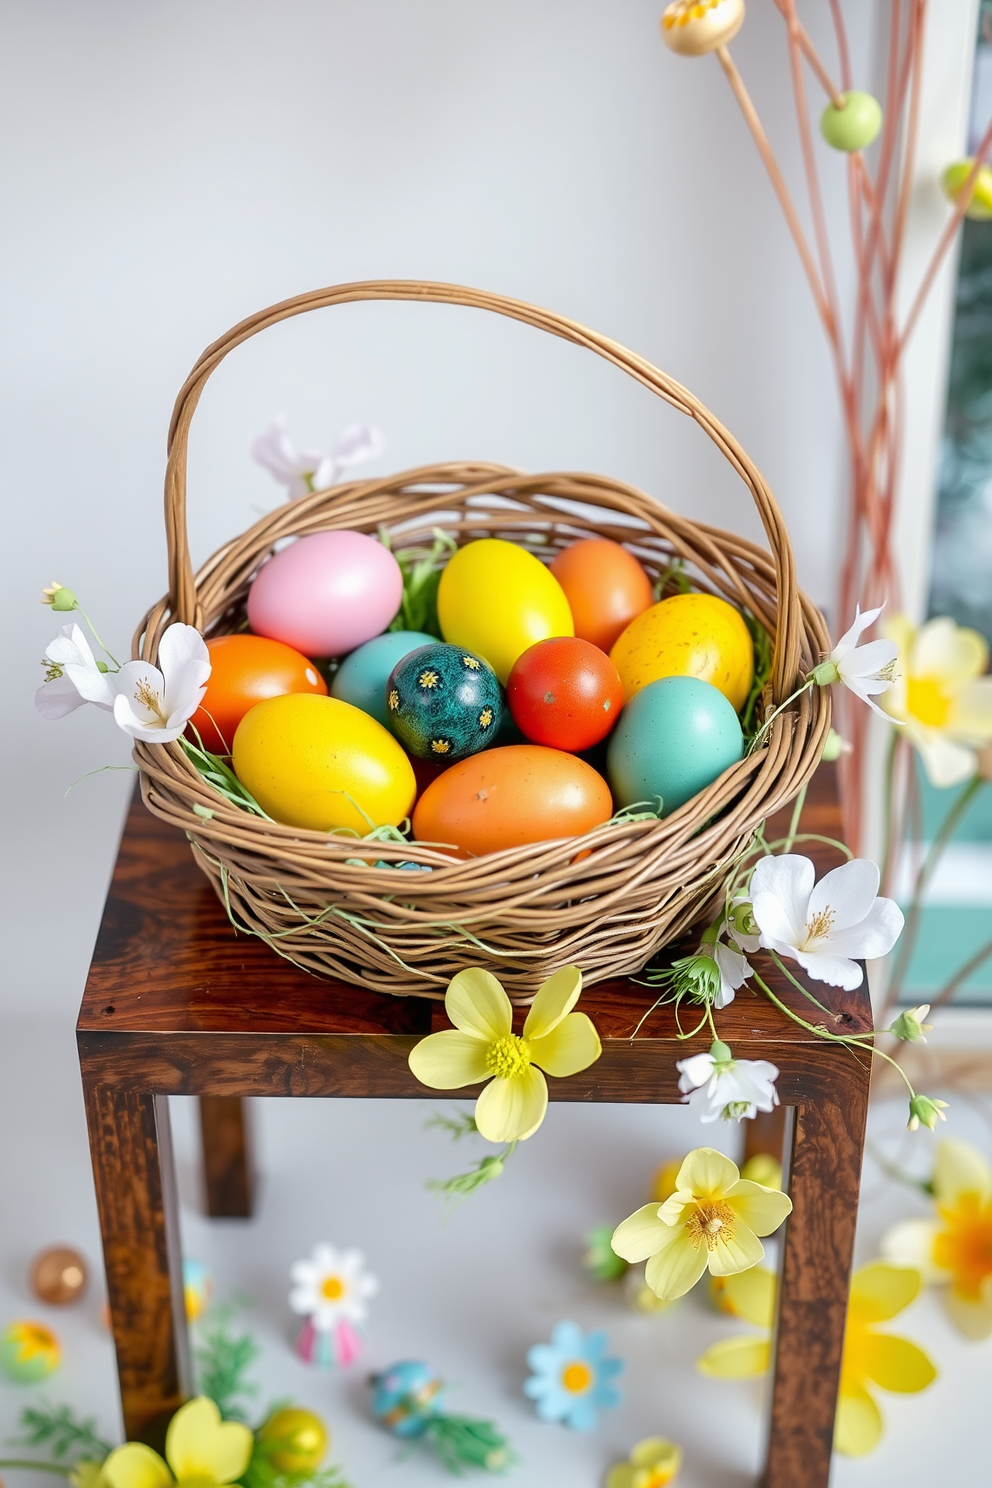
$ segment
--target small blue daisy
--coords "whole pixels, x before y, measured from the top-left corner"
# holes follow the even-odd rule
[[[563,1321],[553,1329],[551,1344],[537,1344],[528,1351],[528,1364],[533,1372],[524,1385],[525,1394],[536,1401],[537,1414],[543,1420],[561,1422],[576,1430],[590,1430],[596,1425],[599,1410],[614,1407],[620,1403],[620,1395],[611,1382],[626,1367],[621,1359],[607,1356],[608,1341],[604,1331],[599,1330],[586,1334],[573,1322]]]

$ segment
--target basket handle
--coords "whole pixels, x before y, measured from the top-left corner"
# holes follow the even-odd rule
[[[698,424],[731,463],[749,489],[766,532],[776,571],[778,610],[772,677],[774,701],[781,702],[791,689],[800,663],[801,609],[793,553],[783,516],[764,478],[734,438],[690,392],[653,365],[616,342],[562,316],[527,303],[475,289],[443,283],[400,280],[359,282],[329,287],[288,299],[245,319],[204,351],[179,392],[170,424],[165,491],[165,514],[169,570],[170,607],[173,618],[195,624],[197,601],[186,526],[186,477],[188,436],[192,418],[208,378],[229,352],[262,330],[302,313],[354,301],[379,300],[439,303],[488,310],[519,321],[593,351],[621,369]]]

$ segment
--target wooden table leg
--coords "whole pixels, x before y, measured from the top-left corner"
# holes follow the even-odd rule
[[[844,1052],[821,1059],[821,1089],[794,1109],[789,1190],[795,1208],[786,1225],[780,1287],[776,1364],[763,1488],[827,1488],[855,1233],[868,1101],[869,1061]]]
[[[125,1433],[128,1439],[160,1440],[167,1420],[189,1394],[191,1382],[182,1280],[182,1263],[167,1099],[88,1082],[84,1061],[83,1074],[87,1120],[107,1280],[110,1315],[120,1383]]]
[[[251,1139],[250,1114],[243,1100],[236,1096],[217,1096],[203,1095],[199,1099],[206,1205],[207,1214],[213,1218],[251,1218],[254,1206],[255,1178]]]

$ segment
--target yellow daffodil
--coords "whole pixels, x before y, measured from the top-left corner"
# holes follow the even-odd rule
[[[758,1237],[776,1231],[793,1207],[786,1194],[740,1177],[737,1165],[711,1148],[699,1148],[688,1154],[678,1173],[675,1192],[663,1204],[649,1203],[619,1225],[611,1242],[616,1253],[631,1263],[646,1261],[645,1280],[658,1296],[670,1301],[687,1293],[708,1267],[712,1275],[725,1276],[744,1271],[760,1262],[765,1253]]]
[[[945,1286],[944,1301],[952,1320],[965,1336],[977,1340],[992,1335],[992,1169],[981,1153],[962,1140],[943,1140],[938,1146],[933,1182],[937,1218],[933,1220],[910,1220],[897,1225],[883,1238],[883,1253],[894,1263],[918,1266],[926,1280]]]
[[[572,1011],[582,989],[582,972],[576,967],[564,967],[540,986],[519,1036],[512,1032],[512,1004],[498,980],[483,968],[469,968],[453,977],[445,995],[445,1009],[455,1027],[421,1039],[408,1056],[411,1070],[422,1083],[436,1089],[450,1089],[490,1081],[477,1100],[474,1119],[481,1136],[494,1143],[519,1141],[530,1137],[543,1122],[549,1097],[544,1073],[561,1078],[575,1074],[591,1065],[601,1055],[601,1044],[594,1025],[586,1014]]]
[[[936,1370],[927,1355],[912,1341],[876,1330],[876,1325],[896,1316],[917,1297],[923,1281],[919,1270],[876,1262],[857,1271],[852,1280],[845,1335],[834,1440],[835,1450],[850,1456],[863,1456],[876,1446],[884,1429],[881,1413],[868,1387],[870,1383],[895,1393],[917,1393],[936,1379]],[[769,1272],[760,1282],[752,1281],[755,1272],[727,1279],[727,1289],[735,1312],[767,1330],[763,1338],[746,1335],[727,1339],[711,1347],[696,1363],[702,1373],[714,1378],[735,1379],[751,1378],[767,1370],[770,1360],[770,1331],[774,1313],[776,1282]]]
[[[936,617],[917,629],[902,615],[885,625],[886,635],[898,644],[901,653],[900,674],[881,700],[889,716],[905,726],[905,735],[918,751],[929,781],[940,789],[960,784],[974,776],[978,768],[978,753],[992,738],[992,677],[984,675],[990,658],[987,643],[977,631],[959,627],[948,617]]]
[[[102,1466],[102,1478],[109,1488],[182,1488],[218,1488],[233,1483],[243,1475],[251,1458],[254,1438],[250,1427],[234,1422],[222,1422],[218,1408],[211,1399],[200,1397],[187,1402],[173,1417],[166,1433],[165,1460],[155,1451],[141,1443],[130,1442],[113,1451]]]
[[[627,1462],[616,1464],[610,1471],[607,1478],[607,1488],[665,1488],[674,1481],[681,1469],[683,1454],[679,1445],[664,1438],[656,1437],[642,1440],[634,1446]]]

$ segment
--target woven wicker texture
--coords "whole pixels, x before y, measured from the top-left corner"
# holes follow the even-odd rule
[[[179,394],[172,419],[165,496],[171,593],[148,613],[136,632],[133,654],[154,661],[162,632],[174,619],[220,635],[240,620],[250,579],[280,539],[331,529],[391,530],[399,547],[430,540],[432,527],[441,526],[460,543],[482,536],[507,536],[546,559],[577,537],[596,533],[628,544],[654,578],[680,558],[696,586],[749,609],[774,637],[774,662],[765,705],[783,702],[829,645],[822,616],[797,588],[793,554],[782,516],[763,477],[734,439],[688,391],[642,358],[576,323],[522,302],[452,285],[401,281],[358,283],[325,289],[281,303],[239,324],[203,353]],[[214,554],[195,575],[190,562],[185,516],[187,441],[192,418],[207,378],[229,352],[262,329],[309,310],[371,299],[437,302],[494,311],[588,348],[612,362],[698,424],[733,465],[756,503],[771,553],[718,529],[670,514],[640,490],[602,477],[568,473],[530,475],[489,464],[440,464],[378,480],[351,481],[282,505]],[[449,977],[467,964],[489,966],[516,1001],[529,1001],[541,980],[565,963],[581,965],[588,983],[634,971],[698,921],[763,818],[796,796],[819,762],[829,725],[828,690],[808,691],[775,719],[761,746],[667,819],[608,824],[579,839],[536,844],[457,863],[426,846],[377,843],[367,862],[356,860],[356,840],[270,823],[223,801],[200,777],[178,744],[135,746],[148,808],[186,832],[197,860],[239,924],[301,967],[397,995],[442,996]],[[372,864],[421,863],[429,873]]]

